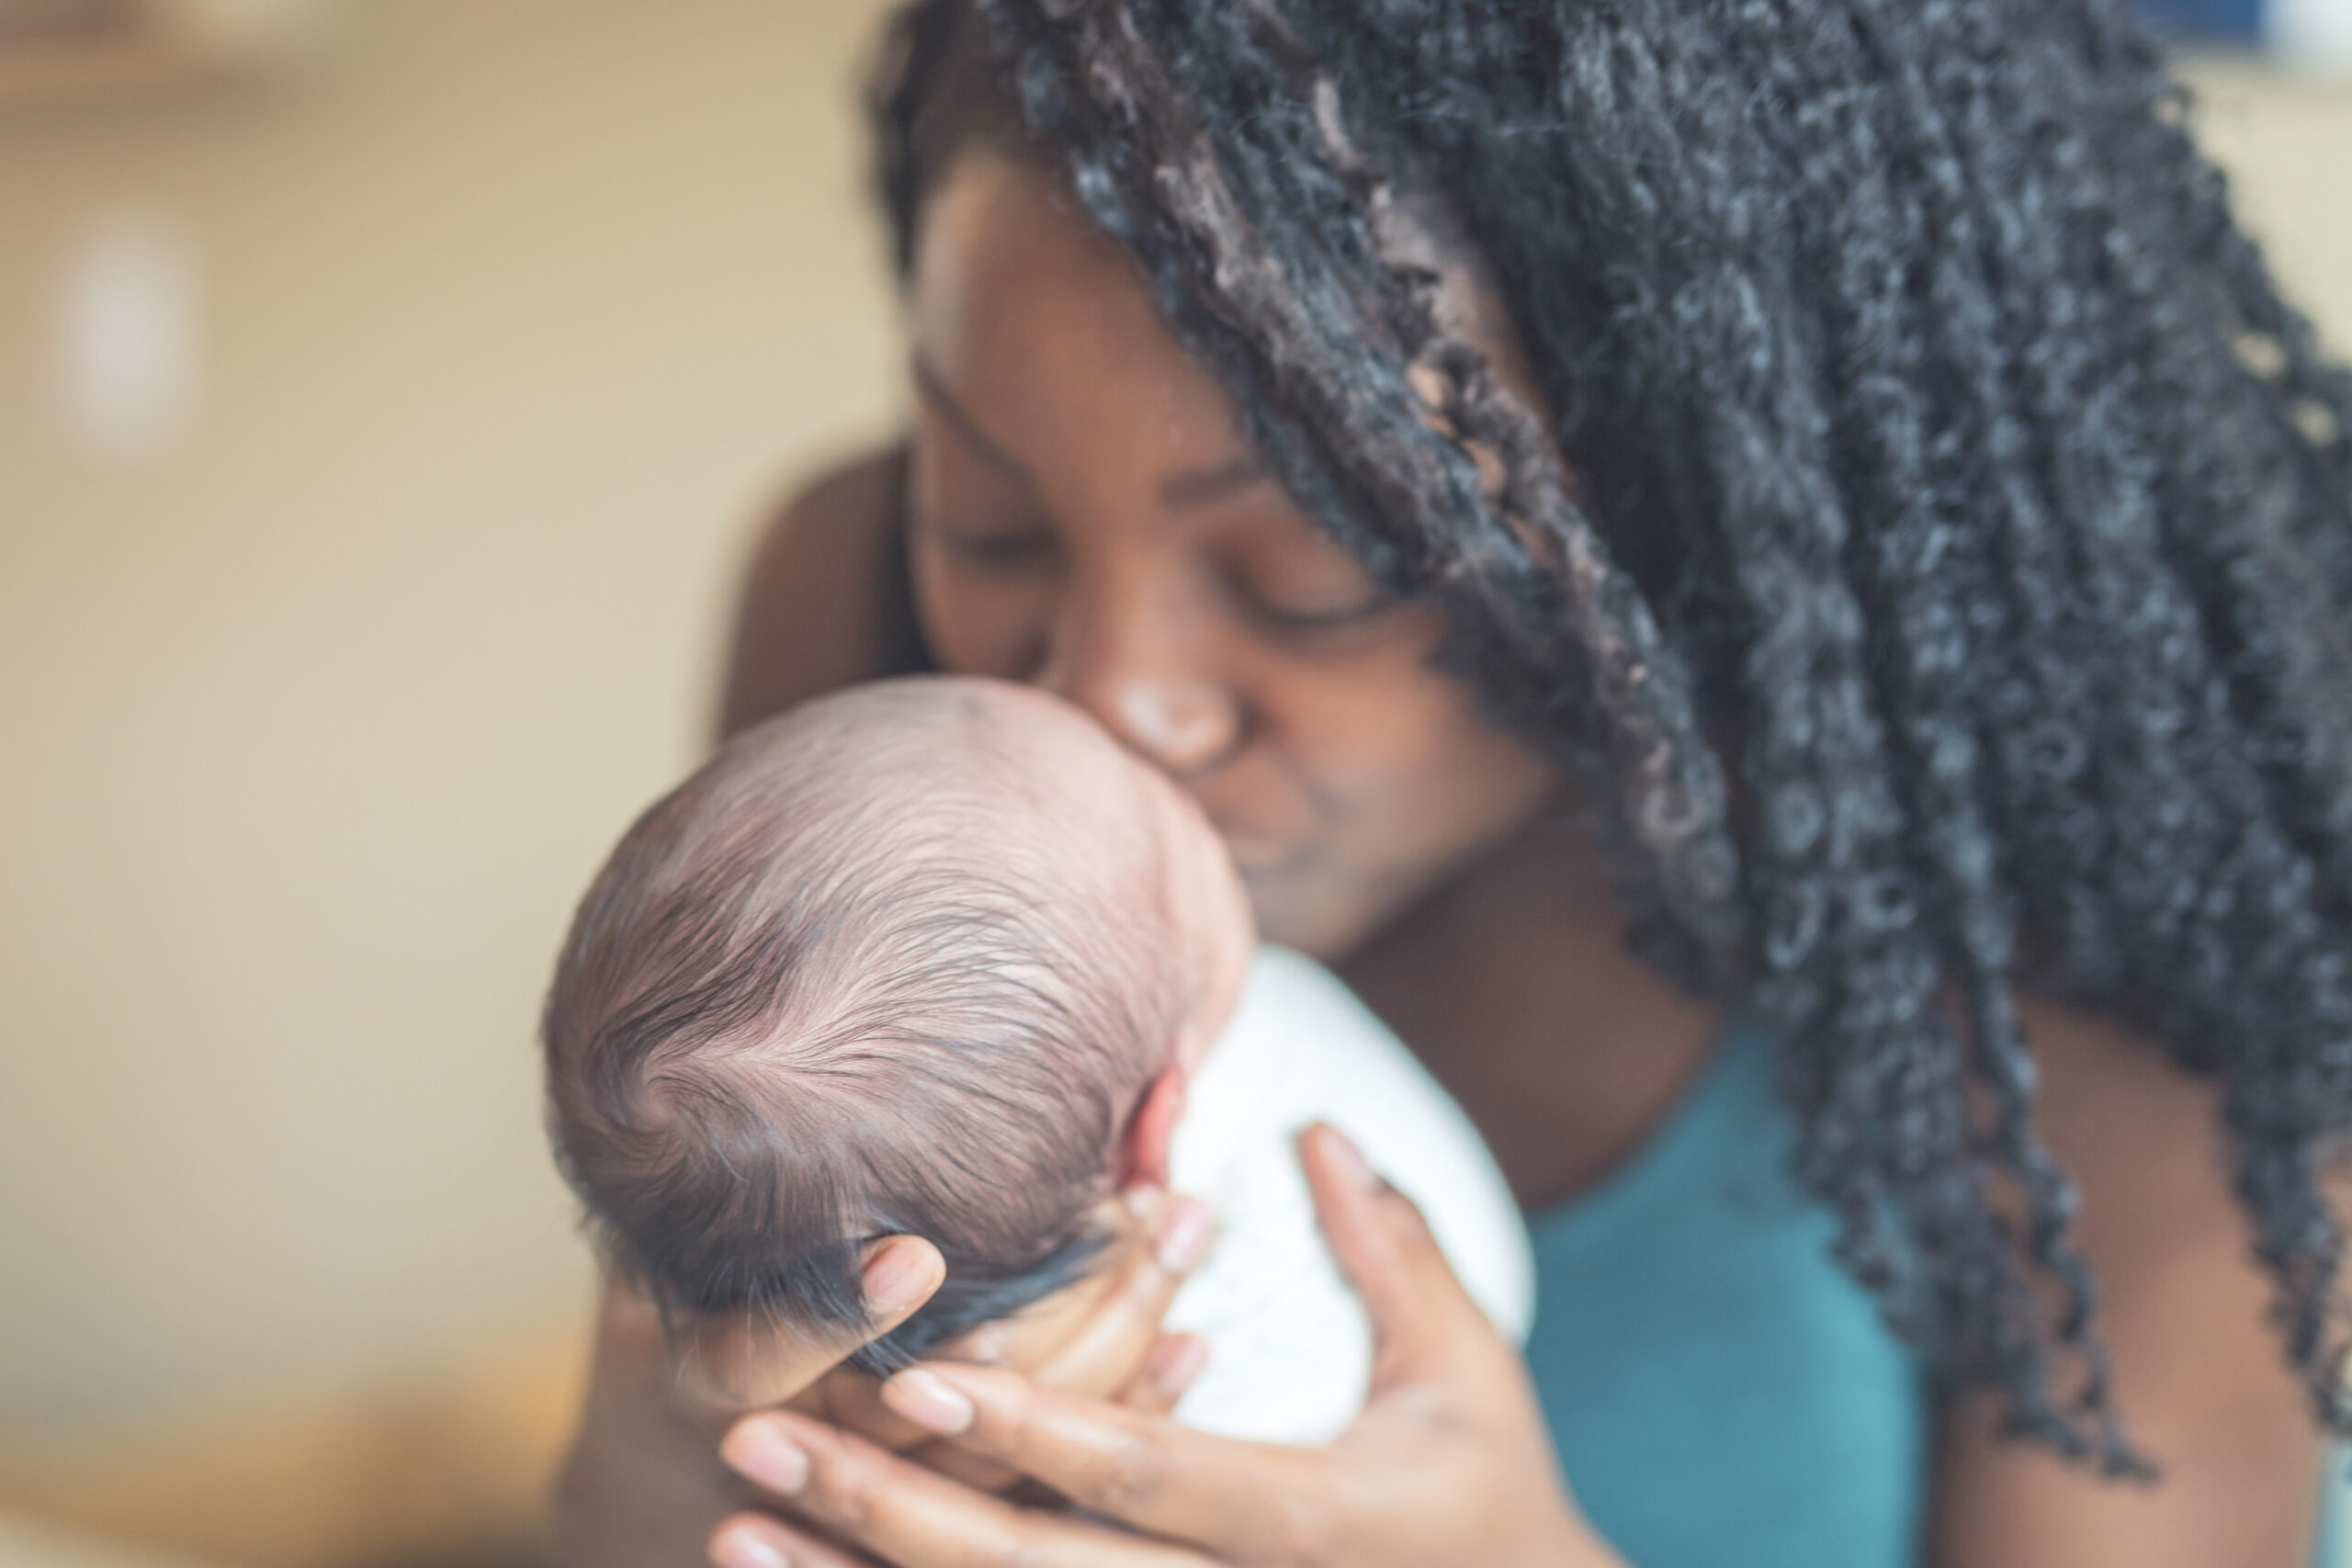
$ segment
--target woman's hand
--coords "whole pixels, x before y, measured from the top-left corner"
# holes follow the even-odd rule
[[[994,1491],[1019,1476],[902,1418],[881,1402],[875,1381],[841,1364],[863,1343],[895,1329],[929,1300],[944,1276],[937,1248],[921,1238],[897,1235],[872,1243],[863,1258],[862,1286],[872,1322],[868,1334],[829,1340],[758,1337],[756,1344],[718,1330],[679,1346],[663,1334],[656,1309],[616,1274],[608,1275],[601,1305],[589,1396],[578,1433],[556,1487],[552,1518],[555,1560],[571,1568],[685,1568],[701,1563],[714,1527],[746,1502],[751,1490],[717,1459],[719,1438],[747,1407],[790,1404],[923,1463],[938,1463],[975,1485]],[[1206,1251],[1213,1223],[1205,1206],[1150,1190],[1124,1194],[1105,1224],[1128,1236],[1126,1258],[1101,1292],[1055,1328],[1047,1342],[1011,1348],[1043,1386],[1078,1394],[1117,1398],[1135,1410],[1165,1411],[1201,1364],[1203,1347],[1190,1337],[1163,1337],[1159,1325],[1182,1281]]]
[[[1206,1346],[1193,1336],[1163,1334],[1160,1323],[1183,1281],[1206,1254],[1214,1232],[1213,1215],[1199,1201],[1139,1187],[1105,1202],[1096,1218],[1097,1228],[1115,1238],[1112,1267],[1098,1286],[1024,1314],[1017,1322],[986,1325],[946,1348],[942,1354],[958,1362],[1009,1367],[1023,1372],[1039,1389],[1083,1397],[1113,1399],[1131,1409],[1160,1414],[1171,1408],[1205,1360]],[[945,1441],[896,1412],[881,1396],[882,1383],[843,1365],[786,1407],[842,1428],[983,1491],[1001,1492],[1023,1479],[1018,1472],[969,1449]],[[716,1434],[704,1447],[706,1458],[715,1452]]]
[[[1378,1180],[1338,1134],[1317,1128],[1301,1147],[1328,1238],[1371,1314],[1378,1344],[1370,1398],[1359,1420],[1327,1450],[1239,1443],[1189,1431],[1163,1416],[1052,1392],[1002,1371],[949,1365],[911,1369],[884,1385],[883,1399],[898,1415],[957,1447],[1041,1482],[1091,1514],[1128,1526],[1133,1534],[1072,1516],[1016,1506],[917,1466],[861,1438],[790,1413],[762,1413],[737,1423],[721,1448],[728,1463],[855,1552],[779,1518],[747,1513],[727,1520],[711,1540],[719,1568],[845,1568],[879,1561],[903,1568],[965,1568],[1018,1562],[1036,1568],[1197,1568],[1209,1563],[1419,1568],[1476,1562],[1485,1568],[1602,1568],[1621,1562],[1578,1515],[1556,1472],[1542,1418],[1520,1360],[1459,1286],[1414,1207]]]
[[[725,1382],[737,1369],[691,1365],[663,1333],[657,1309],[616,1271],[607,1271],[600,1306],[589,1393],[580,1427],[557,1481],[551,1518],[553,1556],[567,1568],[656,1568],[697,1563],[713,1522],[741,1503],[742,1484],[711,1461],[711,1445],[741,1407],[717,1399],[713,1381]],[[945,1272],[938,1249],[918,1237],[896,1236],[872,1243],[863,1259],[861,1284],[876,1337],[912,1315],[934,1293]],[[790,1397],[814,1383],[859,1347],[856,1337],[835,1343],[811,1338],[768,1360],[762,1378],[776,1399]]]

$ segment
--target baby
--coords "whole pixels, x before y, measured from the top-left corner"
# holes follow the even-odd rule
[[[1210,1357],[1175,1412],[1186,1423],[1235,1437],[1320,1443],[1342,1429],[1364,1399],[1373,1351],[1367,1320],[1322,1244],[1291,1141],[1315,1119],[1336,1124],[1424,1212],[1465,1284],[1505,1333],[1522,1335],[1532,1312],[1532,1268],[1516,1206],[1469,1123],[1401,1045],[1340,984],[1302,957],[1256,944],[1246,897],[1220,841],[1189,797],[1068,705],[1023,687],[945,677],[875,683],[808,704],[739,738],[632,827],[584,899],[561,954],[545,1020],[548,1100],[558,1157],[606,1247],[674,1325],[752,1314],[826,1331],[862,1330],[859,1249],[893,1233],[927,1237],[945,1258],[945,1281],[921,1313],[852,1359],[872,1373],[963,1350],[1070,1297],[1108,1261],[1102,1201],[1127,1183],[1157,1183],[1205,1199],[1220,1216],[1218,1247],[1176,1298],[1166,1326],[1204,1337]]]

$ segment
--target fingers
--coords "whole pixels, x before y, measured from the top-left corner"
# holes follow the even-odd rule
[[[716,1568],[876,1568],[876,1559],[839,1547],[764,1515],[744,1514],[729,1517],[714,1531],[707,1547],[707,1556]]]
[[[755,1483],[787,1499],[796,1514],[896,1568],[1000,1568],[1010,1562],[1041,1568],[1208,1568],[1204,1559],[1184,1550],[1133,1538],[1084,1520],[1017,1507],[922,1468],[847,1433],[785,1413],[762,1413],[739,1422],[720,1449],[729,1464]],[[712,1558],[725,1568],[776,1568],[777,1562],[842,1568],[865,1561],[836,1547],[831,1560],[820,1554],[816,1539],[780,1521],[746,1515],[728,1521],[712,1540]]]
[[[1170,1411],[1205,1362],[1207,1346],[1193,1336],[1164,1336],[1159,1325],[1185,1278],[1204,1256],[1213,1235],[1213,1221],[1204,1204],[1148,1190],[1119,1200],[1150,1228],[1131,1247],[1125,1266],[1067,1339],[1056,1345],[1030,1374],[1044,1386],[1087,1395],[1114,1398],[1129,1408],[1153,1415]],[[876,1398],[876,1385],[860,1381],[860,1419],[834,1421],[978,1490],[1002,1494],[1022,1479],[1018,1471],[953,1444],[934,1442],[913,1448],[902,1434],[914,1430]],[[940,1359],[1000,1365],[1000,1358],[984,1342],[961,1342],[944,1348]]]
[[[1332,1511],[1328,1506],[1329,1472],[1319,1451],[1229,1440],[1190,1430],[1166,1419],[1038,1388],[1014,1374],[989,1369],[936,1364],[908,1370],[885,1382],[884,1400],[905,1418],[1039,1481],[1081,1507],[1142,1530],[1193,1542],[1226,1557],[1247,1561],[1326,1561]]]
[[[882,1414],[879,1426],[873,1416],[855,1422],[831,1421],[835,1425],[845,1425],[922,1464],[978,1489],[1005,1495],[1025,1478],[1011,1465],[939,1438],[913,1446],[883,1434],[923,1430],[898,1415],[879,1395],[880,1384],[865,1384],[872,1407]],[[1114,1400],[1121,1407],[1138,1414],[1157,1416],[1171,1412],[1208,1361],[1208,1342],[1191,1334],[1164,1335]]]
[[[1087,1321],[1033,1373],[1040,1385],[1067,1392],[1107,1397],[1131,1385],[1161,1337],[1160,1324],[1182,1284],[1206,1255],[1214,1237],[1214,1218],[1206,1205],[1188,1197],[1154,1193],[1149,1201],[1150,1246],[1135,1247],[1127,1268]]]
[[[756,1314],[734,1313],[695,1329],[687,1340],[691,1378],[681,1381],[689,1393],[698,1392],[712,1409],[739,1409],[746,1405],[778,1405],[799,1396],[863,1345],[889,1333],[918,1311],[944,1280],[945,1264],[936,1247],[922,1237],[896,1235],[869,1243],[861,1258],[860,1289],[870,1323],[854,1333],[811,1332],[806,1325],[783,1324]]]
[[[1164,1415],[1173,1410],[1208,1361],[1209,1344],[1197,1336],[1181,1333],[1162,1336],[1116,1401],[1125,1409],[1143,1415]]]
[[[869,1338],[880,1338],[903,1323],[923,1305],[944,1281],[945,1263],[937,1247],[926,1239],[910,1235],[894,1235],[870,1243],[861,1262],[861,1289],[873,1330]]]
[[[1457,1365],[1466,1348],[1490,1348],[1500,1342],[1481,1310],[1464,1290],[1415,1204],[1379,1178],[1342,1134],[1318,1122],[1300,1138],[1300,1155],[1324,1232],[1337,1260],[1357,1291],[1373,1323],[1377,1349],[1374,1390],[1434,1375]]]

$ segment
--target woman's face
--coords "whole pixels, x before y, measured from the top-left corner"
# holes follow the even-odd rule
[[[1483,721],[1467,689],[1430,667],[1445,628],[1430,607],[1385,598],[1355,559],[1319,532],[1259,463],[1220,386],[1170,336],[1132,260],[1087,224],[1050,176],[982,148],[960,155],[928,206],[911,288],[918,404],[910,550],[919,610],[933,649],[945,669],[1035,682],[1075,702],[1193,793],[1233,852],[1267,939],[1335,957],[1542,810],[1555,776],[1517,741]]]

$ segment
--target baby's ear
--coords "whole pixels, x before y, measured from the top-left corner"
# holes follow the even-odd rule
[[[1185,1076],[1181,1066],[1169,1066],[1148,1086],[1125,1131],[1119,1179],[1123,1188],[1143,1185],[1165,1188],[1169,1181],[1170,1151],[1175,1129],[1183,1116],[1186,1096]]]

